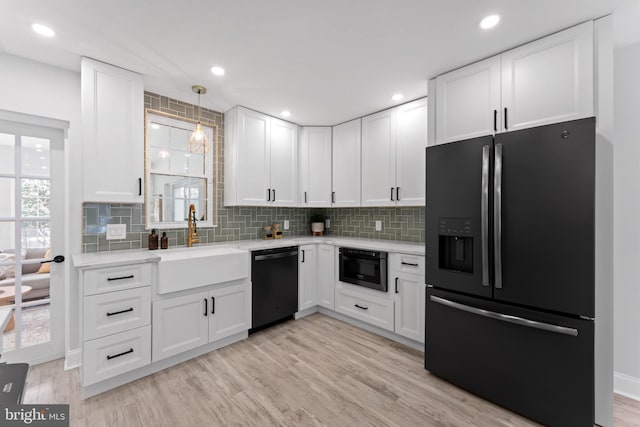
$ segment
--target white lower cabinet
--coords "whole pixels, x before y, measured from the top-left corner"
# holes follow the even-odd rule
[[[422,343],[424,343],[425,333],[425,285],[422,277],[405,273],[398,273],[396,280],[396,284],[395,331],[398,334]]]
[[[251,325],[251,299],[247,285],[238,285],[236,286],[230,286],[214,290],[209,293],[210,312],[209,319],[209,342],[213,342],[240,332],[250,329]]]
[[[223,287],[217,289],[159,301],[153,302],[153,362],[161,360],[198,347],[236,333],[248,330],[251,322],[249,284],[242,284]]]
[[[393,291],[395,295],[395,319],[394,330],[396,334],[424,343],[425,325],[425,295],[424,270],[424,256],[419,256],[394,253],[390,258],[390,269],[389,276],[390,286],[394,287]]]
[[[83,348],[83,386],[87,386],[147,365],[151,362],[151,339],[150,326],[143,327],[85,342]]]
[[[335,249],[334,245],[318,244],[317,263],[317,304],[323,307],[333,310],[335,309],[335,286],[336,282],[335,277]]]
[[[299,247],[298,294],[298,312],[312,307],[317,306],[317,282],[318,278],[317,269],[317,245],[313,244],[309,245],[304,245]]]
[[[386,293],[381,293],[381,297],[369,293],[366,289],[358,289],[354,286],[340,283],[335,290],[335,311],[374,325],[387,330],[394,331],[394,300],[388,298]]]
[[[153,302],[153,362],[181,353],[208,343],[208,307],[204,307],[208,302],[208,291],[160,301]]]

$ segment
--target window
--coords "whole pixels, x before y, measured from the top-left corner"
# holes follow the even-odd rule
[[[205,155],[189,153],[187,143],[196,125],[196,122],[147,109],[146,120],[146,220],[147,228],[186,228],[190,204],[194,204],[197,218],[200,226],[213,226],[215,206],[215,160],[217,143],[217,126],[203,125],[203,130],[211,142],[211,150]]]

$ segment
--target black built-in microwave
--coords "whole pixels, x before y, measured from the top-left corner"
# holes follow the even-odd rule
[[[339,280],[343,282],[349,283],[373,289],[387,293],[387,252],[382,252],[341,247],[339,250]]]

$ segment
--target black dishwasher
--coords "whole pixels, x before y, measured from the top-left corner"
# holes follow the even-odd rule
[[[252,326],[251,333],[280,321],[290,319],[298,308],[298,246],[252,251],[252,267],[251,271],[252,289]]]

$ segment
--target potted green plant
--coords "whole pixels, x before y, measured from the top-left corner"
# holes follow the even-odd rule
[[[317,213],[318,214],[313,214],[310,218],[312,234],[315,235],[322,235],[324,231],[324,228],[326,216],[323,214]]]

